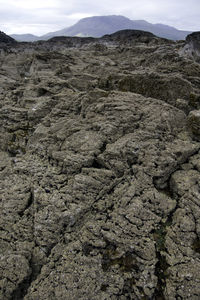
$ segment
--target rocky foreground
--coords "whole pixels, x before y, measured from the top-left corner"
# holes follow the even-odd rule
[[[178,299],[200,299],[200,65],[199,33],[193,34],[184,41],[174,42],[158,38],[149,33],[134,31],[123,31],[100,39],[86,38],[54,38],[46,42],[26,43],[2,42],[0,46],[0,235],[0,299],[51,300],[81,300]]]

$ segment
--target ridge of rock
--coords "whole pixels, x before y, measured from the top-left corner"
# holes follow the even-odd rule
[[[15,39],[14,39],[11,37],[5,34],[4,32],[0,31],[0,43],[11,44],[12,44],[16,43]]]
[[[200,61],[200,32],[194,32],[190,34],[186,37],[186,44],[182,51],[182,53],[184,53],[189,56],[195,58],[199,63]]]

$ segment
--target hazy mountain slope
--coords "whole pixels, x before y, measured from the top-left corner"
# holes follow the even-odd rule
[[[18,41],[24,41],[31,42],[36,41],[40,39],[41,38],[32,34],[13,34],[9,36],[11,36],[11,37]]]
[[[77,35],[88,36],[99,37],[104,35],[107,34],[113,33],[119,30],[127,29],[131,29],[132,23],[132,21],[125,17],[121,16],[116,16],[112,15],[114,16],[96,16],[82,19],[72,26],[52,33],[48,33],[42,37],[47,37],[52,36],[52,34],[57,36],[62,35],[74,36]]]
[[[162,24],[152,24],[146,21],[142,20],[131,20],[123,16],[110,15],[112,16],[96,16],[82,19],[72,26],[58,31],[49,33],[41,37],[45,39],[55,36],[62,36],[60,35],[69,36],[88,36],[99,37],[104,35],[113,33],[119,30],[128,29],[134,29],[148,31],[160,37],[176,40],[186,39],[184,38],[191,32],[178,30],[176,28]]]
[[[162,24],[152,24],[144,20],[131,20],[126,17],[122,16],[111,15],[109,16],[96,16],[82,19],[72,26],[64,28],[62,30],[51,32],[39,37],[34,35],[28,34],[19,35],[21,34],[16,34],[10,35],[14,38],[19,41],[27,41],[46,40],[52,37],[57,36],[83,36],[100,37],[106,34],[110,34],[120,30],[126,29],[130,29],[148,31],[158,36],[159,37],[163,37],[169,39],[176,40],[180,40],[185,39],[186,36],[192,32],[188,31],[182,31],[170,26]]]

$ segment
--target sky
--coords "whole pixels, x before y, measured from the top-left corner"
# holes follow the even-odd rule
[[[3,31],[8,34],[19,33],[19,34],[30,33],[37,35],[41,35],[68,27],[74,24],[82,18],[93,16],[108,15],[122,15],[131,19],[132,20],[145,20],[151,23],[160,23],[176,27],[178,29],[194,31],[200,31],[200,0],[101,0],[99,1],[91,0],[11,0],[0,0],[0,31]]]

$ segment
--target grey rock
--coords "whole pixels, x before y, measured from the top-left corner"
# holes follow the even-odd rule
[[[188,116],[188,124],[191,130],[195,135],[199,136],[200,134],[200,110],[193,110],[195,111],[191,111]]]
[[[199,282],[200,242],[200,186],[200,149],[198,123],[200,86],[198,79],[200,68],[197,62],[178,53],[184,44],[169,41],[142,34],[133,36],[123,32],[103,39],[57,38],[49,41],[11,46],[0,52],[1,69],[0,80],[2,88],[0,92],[0,278],[1,293],[0,299],[73,299],[121,299],[198,299],[200,295]]]
[[[199,32],[194,32],[188,35],[187,35],[186,39],[186,43],[182,51],[182,53],[186,54],[186,55],[191,57],[195,59],[195,60],[199,62],[200,60],[200,32],[198,31]]]

